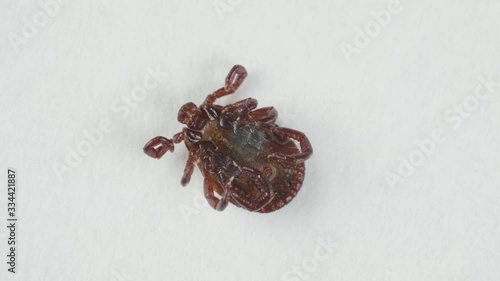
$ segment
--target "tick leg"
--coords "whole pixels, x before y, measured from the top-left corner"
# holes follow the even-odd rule
[[[158,136],[152,139],[144,146],[143,151],[149,156],[153,158],[159,159],[168,151],[174,152],[174,144],[178,143],[184,140],[184,134],[185,133],[181,132],[174,135],[172,139],[168,139],[162,136]]]
[[[220,124],[224,127],[230,127],[233,121],[240,119],[246,119],[248,115],[251,111],[257,107],[258,103],[256,99],[248,98],[228,105],[223,108],[220,115],[221,121],[220,119]]]
[[[210,206],[216,210],[221,211],[222,211],[227,207],[228,203],[228,197],[229,191],[226,187],[221,198],[222,199],[216,198],[214,190],[215,190],[214,183],[213,181],[208,178],[205,178],[204,183],[204,194]]]
[[[144,146],[143,151],[149,156],[156,159],[160,159],[167,151],[169,151],[173,152],[174,148],[174,145],[172,141],[164,137],[160,136],[159,136],[152,139]]]
[[[249,112],[248,117],[248,119],[255,122],[264,123],[273,123],[277,120],[278,114],[277,110],[275,108],[271,106],[272,107],[266,107],[262,108]]]
[[[299,142],[300,147],[301,151],[300,153],[291,154],[287,155],[276,153],[271,154],[267,157],[271,158],[275,158],[281,160],[289,160],[294,161],[298,163],[303,162],[309,158],[312,154],[313,150],[309,140],[304,133],[288,128],[277,127],[272,130],[285,136],[293,139]]]
[[[246,98],[248,99],[241,100],[237,102],[227,105],[222,109],[221,114],[228,113],[233,113],[239,115],[246,115],[252,110],[256,108],[258,104],[257,100],[252,98]]]
[[[227,76],[225,80],[225,86],[219,89],[213,93],[207,96],[203,104],[203,105],[208,107],[212,105],[217,99],[235,92],[243,82],[247,76],[247,71],[243,66],[239,65],[235,65],[230,71]]]
[[[232,186],[227,186],[226,190],[229,189],[231,198],[235,201],[242,207],[250,211],[257,211],[265,206],[274,199],[274,194],[269,185],[268,181],[264,177],[261,172],[252,168],[243,168],[242,170],[243,174],[250,174],[254,176],[256,186],[260,189],[260,194],[255,198],[249,198],[248,195],[241,192],[240,189],[232,188]]]
[[[184,186],[185,186],[190,182],[192,174],[193,173],[196,159],[196,156],[191,153],[190,154],[187,160],[182,178],[181,179],[181,185]]]

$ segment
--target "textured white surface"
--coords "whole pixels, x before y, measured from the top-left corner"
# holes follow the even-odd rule
[[[149,1],[71,1],[62,5],[30,38],[16,46],[11,42],[42,9],[36,1],[5,1],[0,2],[0,58],[1,120],[0,153],[3,169],[14,166],[18,171],[18,272],[15,276],[6,271],[6,227],[0,228],[0,280],[307,280],[497,280],[500,275],[500,189],[499,163],[500,85],[465,119],[447,110],[471,96],[480,83],[477,78],[500,73],[500,3],[496,1],[401,1],[402,11],[348,61],[341,49],[342,42],[353,45],[357,32],[375,19],[371,11],[387,10],[387,1]],[[258,98],[261,106],[274,105],[280,113],[279,123],[306,132],[316,152],[306,165],[307,172],[302,191],[290,205],[274,214],[255,214],[230,206],[221,214],[203,205],[201,177],[197,169],[188,188],[179,185],[187,153],[183,146],[157,162],[143,154],[142,147],[154,135],[170,136],[182,128],[176,121],[177,109],[186,101],[202,102],[206,95],[221,86],[229,68],[237,62],[246,66],[250,75],[236,95],[220,100],[221,105],[248,97]],[[386,180],[387,172],[397,173],[401,161],[416,151],[415,140],[430,138],[435,129],[443,129],[446,138],[405,181],[391,187]],[[63,174],[61,182],[54,171],[54,163],[66,164],[69,148],[74,149],[86,139],[84,132],[98,129],[102,120],[112,121],[112,128],[80,163]],[[167,74],[132,108],[115,103],[127,97],[156,68]],[[0,226],[6,221],[6,184],[3,170],[0,204]],[[214,5],[232,3],[231,9],[218,13]],[[320,247],[329,240],[335,244],[331,253]],[[192,210],[191,216],[183,215],[182,210]]]

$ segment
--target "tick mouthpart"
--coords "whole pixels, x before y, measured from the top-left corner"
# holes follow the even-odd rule
[[[194,103],[190,102],[184,104],[179,110],[177,118],[179,122],[183,124],[187,124],[197,117],[200,113],[197,107]]]
[[[164,137],[159,136],[152,139],[145,145],[143,149],[144,153],[151,157],[157,159],[159,159],[168,151],[174,152],[174,143],[170,140]]]

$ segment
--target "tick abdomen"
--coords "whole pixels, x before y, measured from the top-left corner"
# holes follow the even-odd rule
[[[238,178],[241,174],[241,167],[250,167],[259,171],[266,175],[272,189],[275,194],[275,204],[263,208],[258,212],[270,212],[282,207],[292,200],[300,189],[302,184],[305,170],[304,164],[284,161],[276,161],[267,157],[273,153],[282,153],[286,154],[290,153],[299,152],[299,150],[293,141],[286,138],[281,140],[279,143],[273,140],[268,134],[268,130],[259,130],[254,123],[242,121],[236,121],[232,129],[227,129],[223,128],[218,125],[218,119],[208,123],[204,128],[202,141],[212,141],[216,148],[216,152],[209,158],[213,165],[212,175],[215,181],[219,184],[218,193],[221,193],[223,187],[230,177],[237,176],[234,180],[234,186],[241,188],[245,188],[249,196],[257,196],[258,192],[257,188],[246,182],[247,178]],[[228,171],[228,166],[237,167],[239,171]],[[208,171],[204,171],[205,176]]]

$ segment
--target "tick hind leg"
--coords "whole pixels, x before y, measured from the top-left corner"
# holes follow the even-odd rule
[[[247,194],[241,192],[241,189],[232,188],[232,186],[229,186],[231,198],[242,207],[250,211],[257,211],[264,207],[271,202],[274,198],[274,193],[271,189],[269,183],[261,172],[252,168],[243,168],[242,170],[243,174],[246,174],[254,178],[254,182],[259,190],[259,195],[255,198],[249,198]]]
[[[251,98],[247,98],[226,106],[221,110],[220,117],[220,123],[222,127],[226,128],[231,127],[233,122],[240,119],[246,119],[251,111],[257,107],[258,103],[256,99]]]
[[[191,150],[187,159],[183,175],[181,179],[181,185],[184,186],[185,186],[190,182],[192,174],[194,170],[195,164],[195,162],[197,158],[196,153],[192,150]]]
[[[227,76],[225,80],[225,86],[217,90],[213,93],[207,96],[203,104],[204,106],[209,107],[219,98],[234,93],[239,87],[243,82],[247,76],[247,71],[243,66],[239,65],[235,65],[230,71]]]
[[[299,163],[303,162],[309,158],[312,154],[313,150],[310,142],[304,133],[288,128],[277,127],[272,129],[274,132],[290,138],[295,140],[299,142],[301,152],[292,154],[286,154],[288,155],[278,153],[274,153],[268,156],[270,158],[274,158],[279,160],[292,161]]]
[[[229,190],[226,188],[223,193],[221,198],[220,199],[215,196],[215,192],[216,188],[214,181],[208,178],[205,178],[204,183],[204,195],[210,206],[214,209],[218,211],[222,211],[227,207],[228,203]]]
[[[275,108],[271,106],[272,107],[266,107],[262,108],[249,112],[248,117],[249,120],[259,123],[273,123],[277,120],[278,116],[278,112]]]

